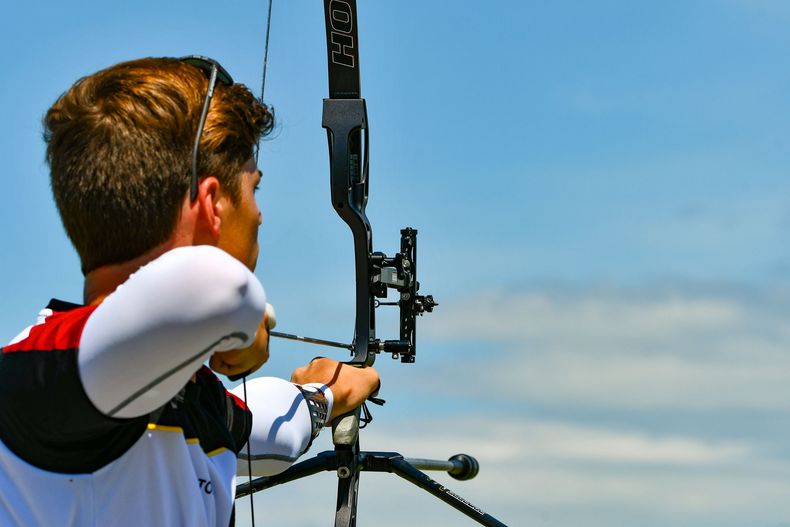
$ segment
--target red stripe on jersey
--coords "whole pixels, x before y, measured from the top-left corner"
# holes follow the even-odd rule
[[[245,402],[237,396],[231,392],[226,390],[226,396],[230,397],[233,403],[238,407],[243,410],[247,410],[248,408]]]
[[[78,346],[84,326],[90,316],[97,306],[87,306],[64,312],[56,312],[46,318],[44,322],[32,327],[28,337],[19,342],[7,346],[2,349],[3,353],[26,351],[41,351],[64,350],[72,349]]]
[[[226,396],[230,398],[234,405],[242,409],[243,410],[247,410],[248,408],[245,402],[240,398],[231,392],[224,388],[222,382],[217,376],[211,369],[204,365],[196,372],[196,376],[206,377],[210,378],[220,385],[225,392]]]

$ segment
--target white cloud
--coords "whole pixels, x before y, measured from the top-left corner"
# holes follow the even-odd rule
[[[543,459],[552,459],[630,464],[669,465],[694,466],[716,464],[741,460],[750,453],[749,448],[741,444],[714,444],[683,437],[657,438],[638,433],[626,433],[588,427],[548,423],[535,426],[530,432],[536,442],[534,450]]]
[[[479,415],[468,415],[461,419],[420,419],[377,427],[363,434],[368,442],[374,442],[376,449],[395,444],[404,449],[418,449],[430,456],[446,457],[448,445],[456,449],[467,449],[484,462],[505,463],[518,459],[534,462],[580,462],[592,465],[596,464],[647,467],[684,467],[739,466],[757,461],[760,452],[745,442],[705,440],[686,436],[670,435],[666,436],[552,420],[523,418],[519,420],[496,419]]]
[[[459,482],[442,473],[431,472],[432,477],[511,526],[609,527],[613,525],[718,527],[750,525],[779,526],[790,518],[790,462],[781,432],[788,426],[768,425],[753,415],[771,416],[778,422],[788,419],[790,395],[790,302],[782,291],[744,291],[686,286],[628,289],[537,288],[529,291],[483,294],[463,302],[446,302],[422,328],[422,356],[415,367],[401,368],[379,363],[389,404],[376,412],[376,421],[362,433],[362,447],[368,450],[397,451],[407,456],[443,459],[462,451],[480,460],[481,473],[471,481]],[[359,524],[390,527],[412,524],[438,526],[475,525],[472,521],[394,475],[364,473],[360,484]],[[335,477],[324,474],[267,492],[257,498],[269,524],[314,525],[330,523],[334,508]],[[330,448],[328,437],[321,438],[315,449]],[[748,429],[754,422],[763,423],[755,431]],[[455,355],[439,354],[439,347]]]
[[[593,506],[614,521],[626,510],[646,518],[668,515],[674,517],[725,518],[729,515],[756,514],[755,519],[778,519],[790,513],[790,504],[769,506],[772,501],[790,490],[790,466],[780,460],[767,458],[755,445],[743,442],[617,430],[557,421],[534,419],[511,421],[470,414],[463,419],[436,419],[386,424],[363,434],[363,441],[372,449],[396,446],[405,456],[445,458],[459,451],[476,456],[481,464],[481,473],[474,481],[453,483],[451,487],[475,503],[484,504],[494,513],[498,507],[512,518],[533,513],[540,508],[565,509]]]
[[[556,402],[584,407],[700,410],[717,408],[790,409],[790,301],[724,292],[690,293],[675,288],[636,291],[609,289],[591,290],[575,295],[565,291],[542,290],[484,294],[447,309],[426,329],[435,339],[483,341],[495,352],[473,358],[482,364],[456,364],[453,371],[472,368],[475,380],[468,389],[530,401]],[[460,374],[447,376],[456,380]]]
[[[790,503],[784,498],[790,490],[790,468],[786,463],[765,457],[758,447],[742,442],[703,440],[695,437],[649,434],[540,419],[510,421],[471,414],[462,419],[428,419],[382,422],[361,434],[364,449],[400,452],[406,456],[445,459],[459,451],[474,455],[481,463],[480,475],[471,481],[458,482],[439,472],[431,472],[432,477],[509,525],[547,524],[568,526],[607,525],[742,525],[773,524],[790,516]],[[414,523],[420,525],[474,525],[463,516],[394,475],[363,473],[360,488],[360,518],[367,518],[366,524],[388,527]],[[272,522],[300,519],[295,525],[329,523],[332,513],[333,478],[324,474],[269,495],[261,494],[258,511],[270,506],[276,517],[266,517]],[[308,509],[294,495],[321,495]]]

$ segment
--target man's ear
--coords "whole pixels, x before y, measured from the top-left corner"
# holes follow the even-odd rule
[[[200,180],[198,187],[198,194],[196,199],[198,207],[198,221],[202,230],[212,238],[215,242],[219,237],[222,226],[222,218],[224,210],[224,202],[221,198],[220,184],[216,177],[210,176]]]

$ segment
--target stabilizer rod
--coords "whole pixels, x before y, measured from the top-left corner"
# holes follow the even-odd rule
[[[477,473],[479,466],[474,458],[465,454],[459,454],[446,461],[423,459],[404,459],[402,455],[394,452],[371,452],[363,451],[356,455],[353,462],[357,471],[388,472],[395,474],[428,492],[479,523],[491,527],[507,527],[499,521],[420,471],[417,466],[427,470],[444,470],[457,479],[472,479]],[[312,458],[296,464],[284,472],[274,476],[256,478],[251,482],[244,483],[237,486],[236,498],[247,496],[259,491],[323,471],[337,471],[340,478],[344,477],[347,467],[339,460],[336,451],[324,451]]]

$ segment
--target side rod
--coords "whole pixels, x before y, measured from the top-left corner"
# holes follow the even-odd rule
[[[506,525],[432,479],[412,465],[398,453],[390,452],[360,452],[356,457],[356,467],[357,471],[386,472],[393,473],[426,491],[469,517],[478,523],[490,527],[507,527]],[[325,451],[308,460],[298,463],[282,473],[274,476],[257,478],[251,482],[244,483],[237,486],[236,498],[240,498],[271,487],[305,477],[323,471],[335,471],[342,466],[335,451]],[[413,460],[430,470],[446,470],[446,462],[420,459]],[[455,467],[456,463],[450,461],[449,464]]]

